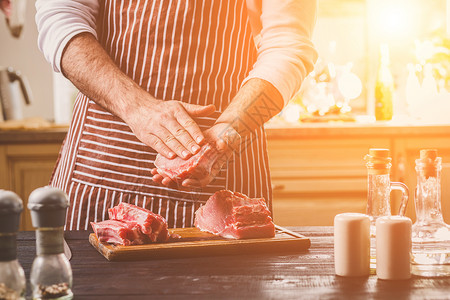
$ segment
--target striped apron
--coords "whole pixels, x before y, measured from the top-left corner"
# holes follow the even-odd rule
[[[256,51],[247,14],[245,0],[228,1],[216,0],[101,0],[97,25],[99,42],[120,69],[158,100],[176,100],[199,105],[216,104],[217,111],[212,116],[196,119],[202,131],[209,128],[230,102],[256,60]],[[193,227],[194,212],[217,190],[224,189],[241,192],[251,197],[264,197],[270,208],[272,195],[264,129],[260,129],[245,138],[239,149],[210,184],[203,188],[194,190],[180,190],[159,185],[152,181],[151,170],[154,166],[156,151],[139,141],[124,121],[104,109],[80,92],[76,101],[71,125],[62,147],[51,181],[51,185],[62,189],[69,195],[70,205],[67,216],[66,230],[87,230],[90,222],[108,219],[107,210],[123,201],[144,207],[163,216],[171,227]]]

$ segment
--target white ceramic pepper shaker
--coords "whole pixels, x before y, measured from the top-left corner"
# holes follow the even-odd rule
[[[376,224],[376,230],[377,234],[376,239],[376,251],[377,255],[376,266],[376,271],[378,278],[386,280],[403,280],[411,278],[411,231],[412,223],[410,218],[402,216],[385,216],[377,219]]]
[[[368,276],[370,272],[370,219],[368,215],[357,213],[343,213],[335,216],[334,223],[334,242],[335,264],[335,274],[341,276]]]

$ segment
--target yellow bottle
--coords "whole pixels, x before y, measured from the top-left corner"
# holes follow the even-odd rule
[[[385,44],[380,45],[380,64],[377,76],[375,88],[375,114],[376,120],[391,120],[393,116],[393,102],[394,84],[392,75],[389,67],[390,63],[389,54],[389,47]]]

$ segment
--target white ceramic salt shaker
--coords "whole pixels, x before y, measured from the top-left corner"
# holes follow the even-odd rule
[[[370,220],[368,215],[357,213],[343,213],[335,216],[334,223],[334,242],[335,264],[335,273],[340,276],[368,276],[370,272]]]
[[[402,216],[385,216],[377,219],[376,224],[376,251],[377,255],[376,264],[376,271],[378,278],[386,280],[403,280],[411,278],[411,264],[410,260],[411,246],[411,229],[412,223],[410,218]]]

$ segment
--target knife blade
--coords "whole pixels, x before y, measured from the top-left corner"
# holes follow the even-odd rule
[[[67,258],[70,261],[72,257],[72,253],[65,239],[62,241],[64,241],[63,246],[64,250],[64,254]]]
[[[302,238],[304,238],[304,236],[302,235],[287,229],[278,225],[274,225],[276,226],[274,227],[282,233],[285,233],[295,237]]]

